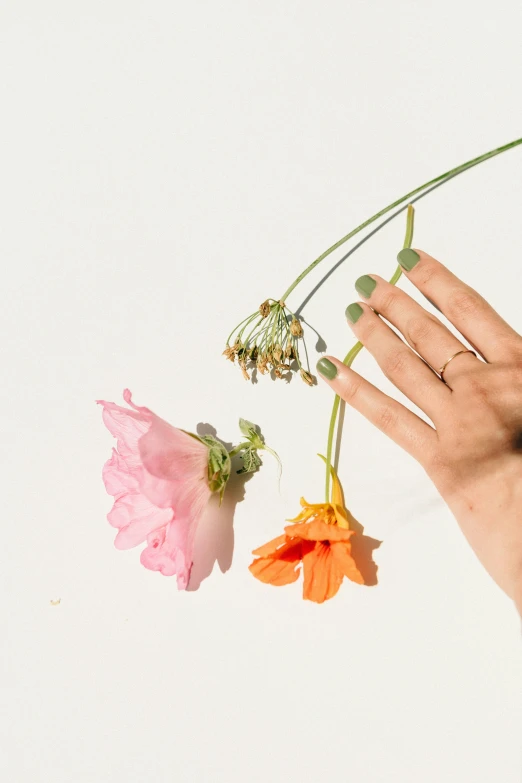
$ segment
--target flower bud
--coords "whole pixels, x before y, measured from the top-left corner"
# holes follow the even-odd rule
[[[313,376],[302,368],[300,370],[300,374],[302,379],[307,385],[312,386],[315,384],[315,380]]]
[[[270,315],[271,309],[270,304],[268,300],[267,300],[261,304],[259,308],[259,311],[262,317],[262,318],[266,318]]]
[[[303,336],[303,331],[302,326],[299,320],[294,316],[291,322],[290,327],[290,331],[293,336],[299,338]]]

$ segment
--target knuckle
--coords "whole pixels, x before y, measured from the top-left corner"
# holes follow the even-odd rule
[[[376,413],[376,418],[375,422],[377,426],[382,432],[387,433],[396,428],[397,422],[397,414],[393,407],[387,404],[381,406]]]
[[[428,455],[424,465],[425,470],[435,483],[439,491],[443,496],[447,497],[454,494],[459,485],[459,476],[453,461],[443,448]]]
[[[515,345],[512,350],[513,358],[511,362],[511,371],[513,375],[514,379],[518,380],[522,379],[522,352],[519,345]]]
[[[381,368],[386,376],[392,378],[402,374],[407,371],[409,363],[409,349],[402,350],[398,350],[391,353],[384,357],[381,362]]]
[[[365,322],[361,326],[358,333],[361,340],[364,344],[369,343],[374,337],[382,325],[382,323],[378,317],[371,313],[371,317],[364,319],[360,319]]]
[[[453,291],[449,296],[447,306],[447,314],[450,319],[471,316],[480,312],[483,306],[481,297],[476,293],[472,291],[463,289]]]
[[[422,264],[419,265],[418,278],[418,286],[421,290],[439,276],[443,268],[437,261],[425,259]]]
[[[390,291],[388,290],[379,297],[378,310],[384,314],[392,312],[395,308],[400,299],[400,295],[392,286]]]
[[[355,401],[361,396],[363,382],[361,378],[354,373],[348,382],[344,386],[341,395],[342,399],[349,404],[354,405]]]
[[[462,411],[462,417],[467,419],[468,415],[472,417],[468,424],[472,432],[474,428],[473,423],[473,417],[481,416],[481,420],[489,415],[494,406],[494,390],[481,373],[469,371],[463,374],[454,379],[452,387],[454,391],[458,393],[462,400],[465,400],[465,410]]]
[[[476,399],[486,398],[488,394],[488,389],[484,382],[484,380],[479,373],[469,372],[462,375],[461,380],[461,384],[466,387],[467,393]]]
[[[409,321],[407,327],[407,333],[409,342],[410,342],[414,348],[432,338],[435,327],[435,322],[428,316],[416,316]]]

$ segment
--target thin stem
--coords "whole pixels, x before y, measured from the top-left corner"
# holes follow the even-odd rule
[[[330,503],[330,484],[331,466],[333,447],[333,443],[340,402],[340,397],[336,395],[334,401],[329,425],[327,445],[326,460],[325,499],[326,503]],[[407,215],[406,230],[403,248],[410,248],[413,240],[414,220],[414,208],[410,203],[407,210]],[[362,343],[358,341],[350,350],[343,361],[346,366],[350,367],[357,356],[364,347]],[[400,264],[389,281],[393,286],[400,278],[402,272]]]
[[[229,457],[232,458],[238,454],[241,451],[251,447],[252,445],[250,441],[249,441],[242,443],[233,448],[229,453]]]
[[[285,292],[281,298],[284,301],[296,287],[318,264],[352,237],[388,212],[422,191],[441,181],[454,176],[480,163],[517,146],[522,144],[522,138],[520,138],[458,166],[444,173],[413,190],[389,205],[365,221],[356,228],[348,233],[323,253],[302,272]]]
[[[334,401],[331,414],[328,435],[326,458],[326,469],[325,500],[327,504],[330,500],[330,486],[331,462],[335,429],[340,403],[340,397],[336,394]],[[361,342],[357,342],[350,350],[342,363],[349,367],[355,358],[364,346]]]
[[[255,313],[248,316],[235,327],[234,328],[228,337],[226,343],[228,345],[234,333],[242,326],[248,322],[252,320],[256,317],[257,313]]]

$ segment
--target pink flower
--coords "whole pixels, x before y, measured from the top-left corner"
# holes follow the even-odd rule
[[[209,446],[200,439],[170,425],[147,408],[133,405],[129,389],[123,392],[124,401],[132,408],[125,408],[110,402],[98,401],[103,407],[103,421],[118,442],[103,470],[103,479],[108,493],[115,498],[114,504],[107,518],[111,525],[119,529],[114,544],[119,549],[128,549],[145,542],[147,545],[141,554],[141,563],[150,570],[158,571],[167,576],[177,575],[177,585],[180,590],[186,589],[190,576],[194,539],[198,522],[211,494],[208,478]]]

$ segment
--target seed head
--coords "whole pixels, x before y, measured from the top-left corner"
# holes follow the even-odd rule
[[[237,342],[230,346],[228,344],[222,354],[228,359],[233,362],[235,361],[235,357],[241,347],[241,343]]]
[[[293,336],[299,338],[303,336],[303,331],[302,326],[299,320],[294,316],[291,322],[290,327],[290,331]]]
[[[259,311],[263,319],[269,316],[271,311],[271,308],[268,300],[267,300],[261,304],[259,308]]]
[[[283,355],[283,351],[282,347],[278,344],[276,344],[272,352],[274,358],[277,363],[280,363],[281,360]]]

